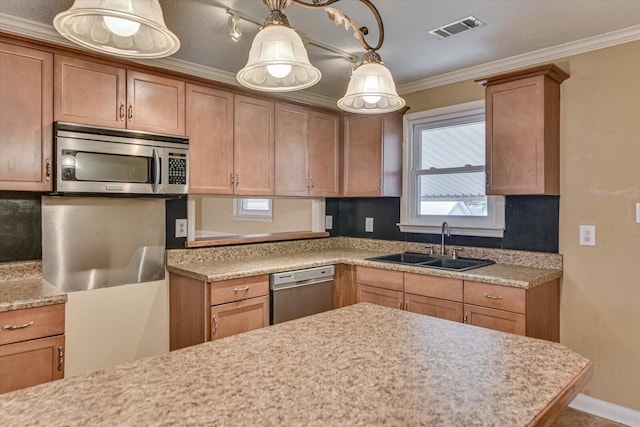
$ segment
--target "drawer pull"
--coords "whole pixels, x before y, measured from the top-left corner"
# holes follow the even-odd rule
[[[218,322],[217,318],[215,314],[214,315],[213,313],[212,318],[214,324],[214,328],[212,332],[212,337],[217,332],[218,326]]]
[[[241,292],[248,291],[250,288],[250,286],[247,286],[239,288],[234,288],[234,292]]]
[[[467,324],[468,316],[468,312],[466,312],[464,313],[463,322],[465,324]]]
[[[63,348],[64,347],[60,346],[58,348],[58,371],[62,371],[63,370],[64,362],[64,353]]]
[[[26,328],[31,326],[34,325],[34,321],[30,321],[21,325],[16,325],[12,326],[6,325],[2,326],[2,330],[18,330]]]
[[[504,298],[501,296],[497,296],[491,295],[487,293],[483,293],[484,297],[488,299],[498,300],[502,300]]]

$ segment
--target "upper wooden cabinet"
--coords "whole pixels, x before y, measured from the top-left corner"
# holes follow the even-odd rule
[[[274,194],[274,103],[245,96],[236,95],[234,99],[234,116],[234,194],[239,195],[266,196]]]
[[[502,195],[535,194],[560,195],[559,165],[560,85],[569,75],[552,64],[484,79],[478,81],[486,86],[486,148],[487,194]]]
[[[53,55],[42,51],[0,42],[0,190],[25,191],[52,191],[51,170],[52,153],[53,93],[52,87],[53,77]]]
[[[344,118],[344,157],[343,180],[343,197],[358,197],[401,196],[402,170],[402,111],[383,115],[350,115]]]
[[[185,135],[185,82],[178,80],[139,72],[113,66],[60,55],[56,55],[55,60],[54,106],[55,120],[161,133],[181,135]]]
[[[280,104],[276,104],[275,113],[275,194],[286,196],[314,196],[335,197],[339,195],[339,122],[337,116],[316,112],[302,108]]]
[[[195,85],[187,84],[186,89],[186,132],[189,137],[189,192],[196,194],[233,194],[233,116],[234,101],[232,93]]]

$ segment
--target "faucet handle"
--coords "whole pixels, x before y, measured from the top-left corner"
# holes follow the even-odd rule
[[[452,257],[453,259],[457,259],[458,255],[457,252],[463,251],[464,249],[460,247],[453,247],[452,250]]]
[[[424,247],[429,250],[429,255],[433,255],[434,254],[433,249],[434,248],[433,245],[425,245]]]

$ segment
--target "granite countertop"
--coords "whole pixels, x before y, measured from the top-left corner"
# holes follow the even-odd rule
[[[41,262],[39,261],[25,261],[0,263],[0,312],[64,303],[67,303],[67,294],[58,289],[52,284],[47,281],[42,279],[41,266]]]
[[[443,277],[460,279],[528,289],[562,276],[562,270],[550,268],[541,268],[499,263],[462,272],[451,271],[365,260],[367,258],[390,253],[385,252],[357,249],[337,248],[311,251],[225,259],[227,260],[198,260],[191,262],[172,263],[170,260],[167,265],[168,271],[196,279],[209,282],[265,274],[332,264],[346,264],[357,265]]]
[[[181,425],[493,425],[517,426],[536,425],[559,400],[565,405],[582,387],[591,374],[591,362],[560,344],[476,327],[393,309],[362,303],[106,369],[5,394],[0,397],[0,410],[3,426],[46,425],[50,426]]]

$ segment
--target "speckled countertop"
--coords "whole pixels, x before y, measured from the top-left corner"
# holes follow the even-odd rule
[[[578,393],[581,385],[568,387],[576,378],[587,378],[591,373],[591,364],[587,359],[557,343],[518,336],[363,303],[296,320],[99,371],[21,390],[0,396],[0,412],[3,426],[45,425],[49,426],[226,425],[331,425],[526,426],[547,409],[554,398],[565,393]]]
[[[503,263],[499,263],[462,272],[451,271],[365,260],[366,258],[405,250],[393,247],[382,252],[378,246],[375,251],[370,248],[326,247],[320,245],[316,248],[306,247],[299,251],[279,253],[272,250],[257,250],[226,257],[217,256],[213,251],[208,252],[209,257],[204,256],[199,250],[169,251],[170,255],[167,262],[167,269],[171,272],[204,281],[216,281],[325,265],[342,263],[372,267],[474,281],[528,289],[562,276],[562,270],[557,268],[545,268]],[[484,257],[495,256],[495,252]]]
[[[67,303],[67,295],[45,280],[41,279],[41,265],[40,261],[26,261],[22,262],[0,263],[0,312],[64,303]]]

